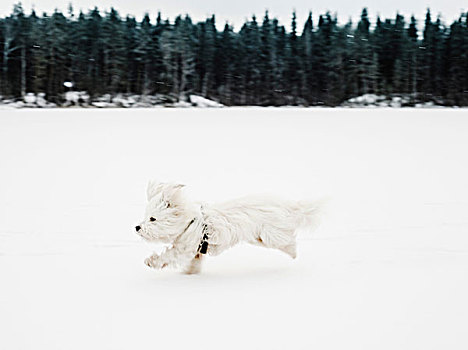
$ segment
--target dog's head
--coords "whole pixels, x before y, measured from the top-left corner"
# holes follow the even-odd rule
[[[147,205],[144,220],[139,225],[135,227],[136,233],[148,241],[166,243],[171,243],[180,234],[184,231],[188,224],[193,218],[191,212],[187,209],[189,205],[184,195],[183,190],[184,185],[168,183],[159,183],[155,181],[150,181],[147,188]]]

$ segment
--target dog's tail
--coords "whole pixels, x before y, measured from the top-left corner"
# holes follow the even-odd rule
[[[329,198],[322,198],[315,201],[298,201],[296,209],[299,214],[297,226],[298,229],[302,229],[313,230],[319,226],[327,205],[329,201]]]

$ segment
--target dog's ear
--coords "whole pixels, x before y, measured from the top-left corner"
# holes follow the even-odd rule
[[[147,200],[149,201],[158,194],[162,193],[164,200],[169,202],[173,202],[178,196],[181,189],[186,186],[182,184],[161,183],[155,180],[149,180],[147,187]]]
[[[163,198],[168,204],[168,206],[175,206],[178,204],[182,188],[186,186],[182,184],[164,184],[162,190],[162,194]]]
[[[155,180],[151,180],[148,182],[147,189],[147,200],[149,201],[156,195],[160,192],[162,191],[163,186],[164,185]]]

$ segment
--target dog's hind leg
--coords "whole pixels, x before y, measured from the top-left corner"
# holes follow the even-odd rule
[[[272,234],[268,235],[263,235],[263,239],[260,235],[255,241],[251,242],[251,244],[262,246],[264,247],[277,249],[285,253],[291,257],[291,258],[295,259],[297,255],[295,237],[292,235],[278,235],[274,236],[282,239],[272,239]]]
[[[279,248],[279,250],[287,254],[292,258],[295,259],[297,256],[296,243],[295,243],[285,246]]]
[[[197,255],[193,258],[188,266],[185,270],[184,273],[187,274],[196,274],[200,273],[201,269],[202,262],[203,258],[203,254],[197,253]]]

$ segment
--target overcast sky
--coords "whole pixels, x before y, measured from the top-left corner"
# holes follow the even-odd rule
[[[438,13],[442,14],[442,19],[447,23],[458,17],[462,11],[468,11],[468,2],[464,0],[391,0],[356,1],[344,0],[321,0],[317,1],[307,0],[234,0],[227,1],[217,0],[126,0],[100,0],[98,7],[106,10],[113,6],[123,15],[130,14],[140,19],[143,13],[148,12],[152,17],[153,22],[158,11],[162,11],[163,19],[168,17],[172,20],[178,14],[190,14],[195,21],[201,20],[214,13],[217,18],[217,26],[222,27],[226,21],[234,25],[237,30],[245,19],[256,14],[260,21],[266,9],[270,11],[270,17],[277,17],[281,22],[289,27],[292,9],[296,9],[301,29],[309,11],[313,12],[315,23],[318,15],[324,13],[329,10],[333,13],[337,12],[339,21],[346,22],[351,16],[354,20],[358,19],[363,7],[367,7],[371,18],[375,19],[378,13],[382,17],[394,17],[397,11],[409,18],[413,14],[419,19],[423,19],[427,8],[430,7],[435,18]],[[33,6],[38,13],[46,12],[51,13],[56,7],[66,12],[69,1],[45,0],[22,0],[23,6],[28,13]],[[85,11],[96,6],[97,1],[87,0],[72,0],[76,13],[81,9]],[[10,13],[15,1],[7,0],[0,0],[0,15],[3,16]]]

